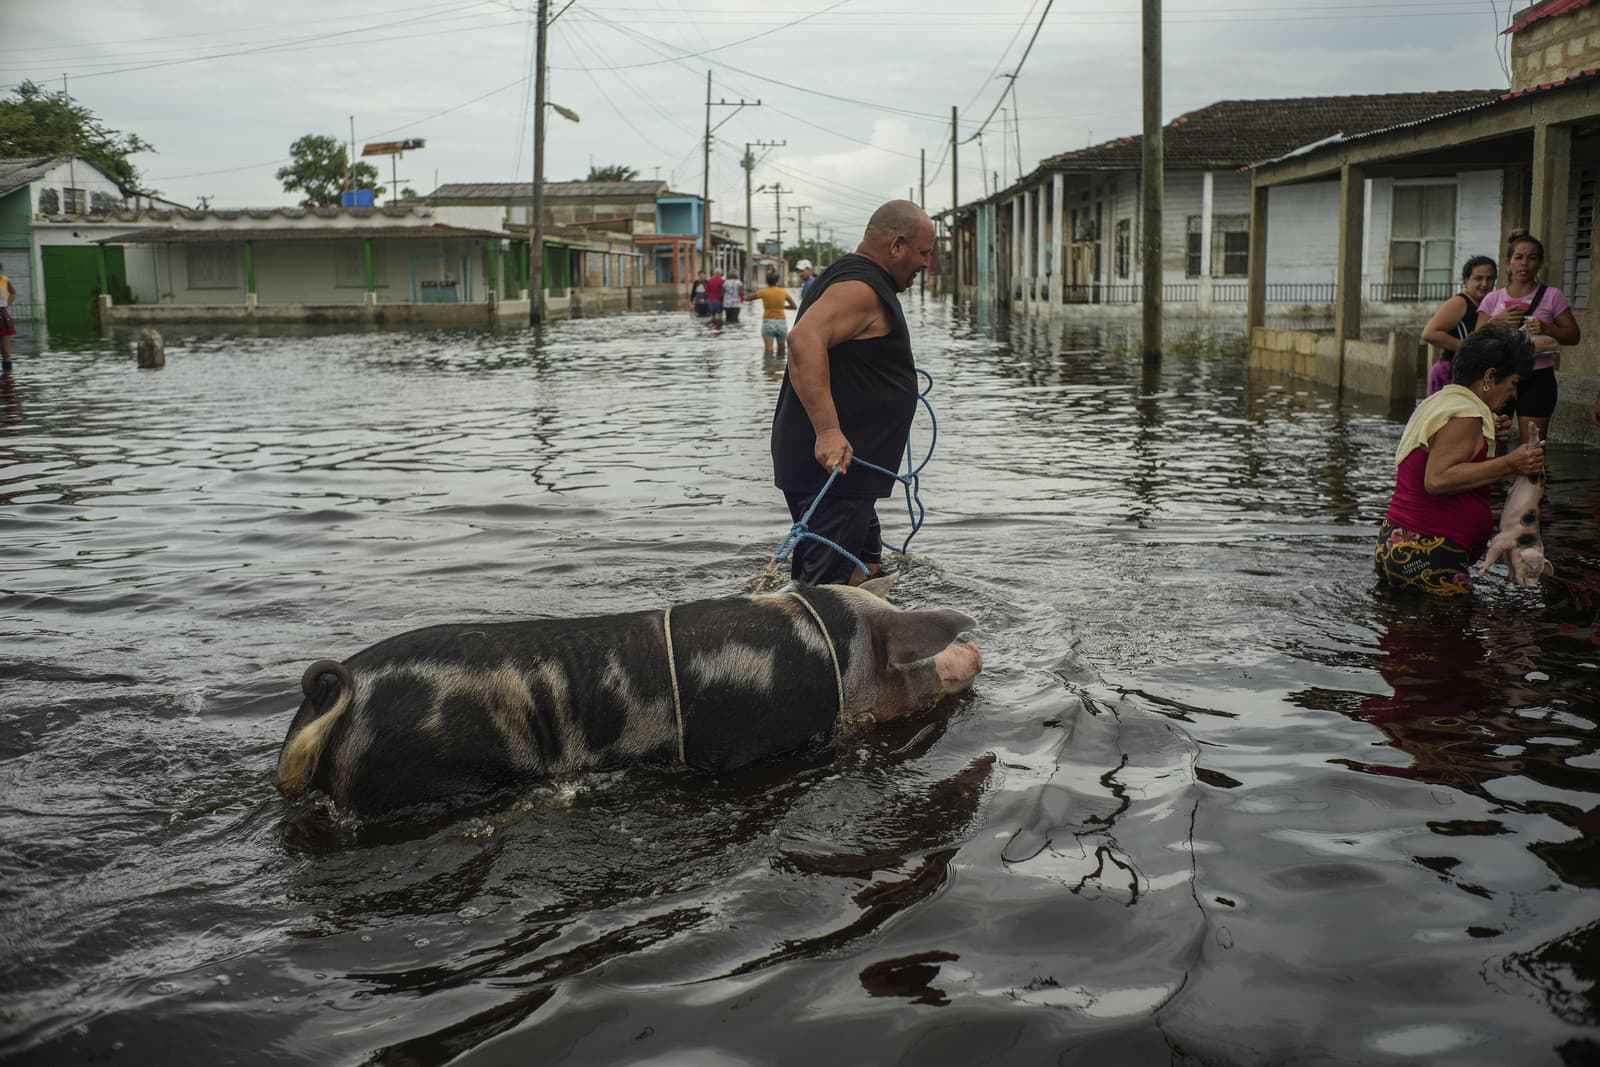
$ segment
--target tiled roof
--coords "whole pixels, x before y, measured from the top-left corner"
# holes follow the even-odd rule
[[[632,196],[651,200],[667,189],[667,183],[658,180],[592,182],[584,181],[544,182],[544,197],[550,198],[603,197]],[[521,202],[532,198],[532,183],[452,183],[443,185],[420,200],[480,200],[494,203]]]
[[[1548,18],[1564,14],[1589,6],[1595,0],[1549,0],[1542,4],[1535,4],[1527,10],[1502,33],[1513,34],[1533,24]]]
[[[57,164],[64,163],[73,157],[67,154],[41,156],[0,158],[0,195],[7,194],[42,177]]]
[[[1236,169],[1260,160],[1278,158],[1295,149],[1342,134],[1346,136],[1394,126],[1496,100],[1504,90],[1471,90],[1279,99],[1222,101],[1174,119],[1163,131],[1165,167]],[[1045,159],[1041,170],[1136,170],[1141,164],[1142,137],[1134,135]]]

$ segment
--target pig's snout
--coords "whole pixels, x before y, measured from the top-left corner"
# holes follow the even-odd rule
[[[951,695],[968,690],[982,667],[982,655],[976,643],[968,642],[964,644],[951,644],[935,655],[935,667],[944,694]]]

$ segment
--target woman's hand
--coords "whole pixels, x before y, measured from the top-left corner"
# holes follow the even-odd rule
[[[1511,420],[1510,414],[1497,414],[1494,416],[1495,434],[1496,442],[1503,442],[1509,439]]]
[[[1534,317],[1530,317],[1525,320],[1524,325],[1530,334],[1535,335],[1543,335],[1546,331],[1546,327],[1542,321]]]
[[[1513,329],[1520,328],[1526,316],[1526,308],[1521,305],[1508,305],[1488,319],[1488,323]]]
[[[1544,446],[1542,442],[1522,445],[1508,454],[1507,459],[1511,474],[1530,477],[1542,471],[1544,466]]]

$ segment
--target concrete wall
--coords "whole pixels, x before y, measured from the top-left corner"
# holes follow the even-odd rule
[[[1418,394],[1418,379],[1423,367],[1419,334],[1407,331],[1393,331],[1385,341],[1347,340],[1344,354],[1343,385],[1346,390],[1393,401],[1414,400]],[[1251,332],[1249,362],[1251,366],[1334,385],[1338,383],[1340,371],[1333,335],[1311,331],[1257,328]]]
[[[141,327],[177,323],[203,323],[215,325],[318,324],[450,326],[485,325],[501,321],[526,323],[528,315],[527,300],[508,300],[477,304],[281,305],[249,307],[242,305],[102,305],[101,313],[103,325]],[[552,316],[565,317],[567,300],[549,300]]]
[[[1514,90],[1563,80],[1600,65],[1600,7],[1591,5],[1573,12],[1545,19],[1515,34],[1512,41],[1511,56]]]

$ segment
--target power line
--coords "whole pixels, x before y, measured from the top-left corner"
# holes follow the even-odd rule
[[[1012,73],[1008,76],[1013,86],[1016,78],[1020,73],[1040,33],[1053,5],[1054,0],[1047,0],[1044,11],[1041,13],[1039,21],[1030,40]],[[965,143],[969,143],[983,132],[998,111],[1007,93],[1003,90],[990,113],[980,125],[978,131],[967,138]]]
[[[53,46],[30,46],[15,48],[0,48],[0,55],[22,53],[53,64],[72,61],[72,57],[52,58],[49,53],[71,50],[100,49],[104,47],[155,41],[168,42],[193,38],[239,34],[238,25],[231,23],[227,28],[182,34],[161,34],[137,38],[119,38],[113,41],[85,41]],[[322,22],[337,22],[359,20],[371,24],[374,18],[391,19],[396,15],[411,11],[430,11],[438,15],[440,4],[435,2],[404,7],[337,15],[320,15]],[[157,54],[166,50],[157,49],[144,52],[122,53],[123,58],[144,54]],[[491,0],[472,0],[467,6],[479,6]]]
[[[677,57],[670,57],[638,63],[596,68],[553,67],[552,69],[569,71],[580,70],[590,74],[594,69],[610,72],[654,66],[694,58],[698,58],[754,41],[808,21],[850,2],[850,0],[838,0],[834,4],[827,8],[744,38],[698,52],[690,53]],[[587,21],[595,21],[610,25],[610,21],[602,18],[592,17]]]
[[[450,19],[473,18],[478,16],[464,13],[442,19],[435,15],[424,14],[375,27],[371,26],[286,39],[200,55],[181,57],[126,66],[114,66],[120,59],[88,67],[112,65],[112,69],[90,70],[85,74],[85,67],[68,73],[77,80],[120,74],[239,56],[264,54],[301,48],[346,47],[350,42],[328,43],[335,38],[341,38],[423,21],[430,21],[436,27],[423,34],[368,38],[357,43],[368,44],[419,37],[436,37],[446,33],[475,32],[485,27],[479,26],[465,27],[452,30],[440,30],[436,28],[438,22]],[[12,65],[2,69],[19,69],[19,65]],[[476,0],[476,7],[489,0]]]

